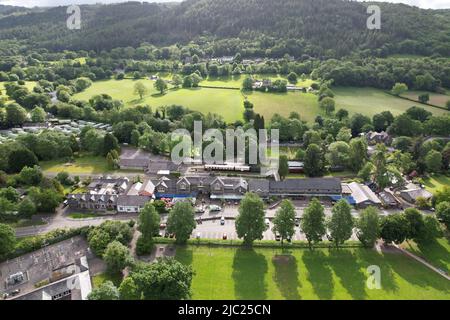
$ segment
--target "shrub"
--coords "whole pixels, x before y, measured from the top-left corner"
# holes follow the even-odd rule
[[[140,236],[137,241],[136,246],[136,254],[139,256],[146,255],[151,253],[154,246],[154,245],[153,241],[146,239],[142,236]]]

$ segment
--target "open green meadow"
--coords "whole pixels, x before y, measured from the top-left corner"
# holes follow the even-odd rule
[[[337,107],[336,109],[342,108],[346,109],[351,113],[361,113],[371,117],[376,114],[386,110],[391,111],[394,115],[398,115],[404,112],[412,106],[419,106],[431,112],[436,115],[440,115],[448,113],[448,111],[414,102],[392,96],[378,89],[369,88],[341,87],[332,88],[336,95],[335,98]]]
[[[191,265],[196,273],[192,282],[193,299],[303,299],[307,300],[312,299],[412,299],[416,300],[439,299],[450,299],[450,283],[417,262],[399,253],[388,253],[380,254],[373,250],[361,249],[342,249],[338,250],[318,249],[311,251],[307,249],[292,249],[284,252],[280,249],[263,248],[251,249],[228,247],[187,246],[177,248],[176,259],[187,265]],[[381,268],[381,289],[368,289],[366,285],[367,277],[366,268],[375,264]]]
[[[445,108],[446,106],[447,101],[450,101],[450,95],[444,94],[440,94],[431,92],[419,91],[408,91],[401,95],[403,97],[417,101],[418,101],[418,99],[419,95],[428,93],[430,97],[430,99],[428,103],[434,105]]]
[[[243,107],[243,102],[245,98],[254,104],[254,110],[265,117],[267,122],[276,113],[287,116],[293,111],[298,112],[303,120],[312,123],[317,115],[324,115],[324,111],[319,108],[316,95],[308,93],[298,92],[277,93],[245,92],[234,89],[208,88],[175,89],[171,88],[162,95],[153,88],[153,81],[148,79],[134,80],[130,79],[110,80],[94,82],[91,87],[80,93],[74,95],[74,99],[88,100],[96,94],[105,93],[116,99],[122,100],[126,106],[130,107],[140,104],[147,104],[155,108],[165,105],[177,104],[205,114],[210,112],[222,115],[225,121],[230,122],[242,119]],[[333,89],[336,94],[335,98],[337,105],[336,109],[341,108],[347,109],[351,114],[359,112],[371,117],[375,114],[389,109],[396,116],[414,105],[420,106],[438,115],[444,114],[448,111],[399,98],[387,94],[381,90],[372,88],[348,88],[338,87]],[[208,79],[201,82],[202,86],[231,87],[240,87],[242,76],[224,78]],[[134,92],[134,86],[137,81],[143,82],[149,91],[141,100]]]

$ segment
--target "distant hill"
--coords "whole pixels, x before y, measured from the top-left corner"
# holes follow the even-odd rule
[[[438,54],[450,57],[450,10],[425,10],[400,4],[378,3],[382,10],[382,24],[379,32],[366,29],[366,21],[369,15],[366,11],[367,3],[338,0],[284,0],[280,1],[266,0],[188,0],[181,3],[160,4],[132,2],[119,4],[82,6],[82,30],[69,30],[65,27],[67,15],[65,7],[48,8],[39,12],[33,11],[19,15],[2,15],[4,9],[0,9],[0,39],[12,39],[25,40],[29,45],[42,46],[56,50],[69,49],[102,50],[116,47],[137,46],[144,41],[160,46],[197,41],[233,39],[240,38],[239,44],[227,43],[239,47],[256,48],[255,55],[267,49],[275,56],[287,53],[298,56],[304,53],[318,56],[339,57],[349,55],[357,50],[362,51],[367,50],[378,55],[384,55],[398,53],[427,55]],[[227,52],[216,46],[216,50]]]

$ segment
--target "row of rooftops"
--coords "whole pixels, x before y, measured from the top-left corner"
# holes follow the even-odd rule
[[[141,205],[153,198],[185,196],[190,196],[194,197],[201,193],[219,197],[227,195],[241,197],[247,192],[254,192],[263,197],[275,195],[284,196],[320,196],[341,195],[342,191],[340,180],[336,178],[325,178],[291,179],[279,181],[264,179],[246,179],[242,177],[189,176],[184,176],[179,178],[163,176],[158,178],[132,184],[125,178],[114,179],[110,178],[103,178],[94,180],[89,184],[87,193],[73,194],[68,195],[68,201],[95,203],[113,206],[120,205],[124,206],[133,205]]]

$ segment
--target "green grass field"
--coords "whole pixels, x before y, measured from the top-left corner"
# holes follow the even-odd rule
[[[244,74],[242,75],[238,75],[227,77],[209,77],[201,82],[200,85],[203,86],[221,87],[240,88],[242,87],[242,82],[248,75]],[[285,76],[273,74],[266,74],[264,75],[260,74],[256,74],[251,76],[255,79],[270,79],[273,81],[280,79],[287,80]],[[299,79],[295,86],[307,87],[312,86],[310,85],[316,81],[309,79],[301,80]]]
[[[276,112],[284,116],[289,116],[290,113],[295,111],[299,113],[302,120],[312,123],[318,114],[324,114],[323,110],[320,110],[318,104],[316,95],[309,93],[296,92],[278,93],[247,92],[244,92],[249,101],[253,103],[255,112],[264,115],[267,122]]]
[[[445,94],[440,94],[431,92],[419,91],[409,91],[403,94],[402,95],[402,96],[413,100],[418,101],[418,99],[419,95],[427,93],[430,95],[430,99],[428,103],[434,105],[445,108],[446,106],[447,101],[450,101],[450,96]]]
[[[183,263],[192,266],[196,273],[192,282],[193,299],[313,299],[412,299],[416,300],[439,299],[450,299],[450,283],[417,262],[401,254],[387,253],[383,255],[371,250],[361,249],[343,249],[337,250],[317,249],[312,252],[306,249],[294,249],[284,253],[279,249],[250,249],[223,247],[189,246],[177,249],[176,258]],[[381,270],[381,290],[371,290],[366,287],[367,276],[366,270],[369,265],[378,265]]]
[[[70,174],[96,174],[105,173],[110,171],[107,165],[106,159],[104,157],[96,156],[83,156],[75,159],[73,163],[69,163],[59,160],[43,161],[39,163],[44,173],[58,173],[64,171]]]
[[[434,266],[438,268],[447,272],[450,272],[450,240],[447,238],[440,238],[435,242],[424,245],[419,245],[413,242],[406,243],[406,242],[402,244],[402,247],[416,255],[421,257]]]
[[[336,94],[335,98],[337,107],[336,109],[342,108],[346,109],[351,113],[361,113],[371,117],[375,114],[387,110],[391,111],[394,115],[398,115],[404,112],[412,106],[419,106],[431,112],[436,115],[448,114],[448,111],[399,98],[390,95],[378,89],[370,88],[337,87],[332,89]]]
[[[147,104],[155,108],[165,105],[177,104],[205,114],[209,112],[220,114],[228,122],[242,119],[244,96],[255,105],[255,111],[263,115],[267,122],[276,113],[287,116],[293,111],[298,112],[303,120],[312,123],[317,115],[324,115],[323,110],[319,109],[316,95],[297,92],[279,93],[247,92],[243,93],[239,90],[209,88],[171,89],[162,95],[153,88],[153,81],[146,79],[137,80],[129,79],[122,80],[111,80],[94,82],[92,86],[80,93],[73,95],[75,99],[87,100],[96,94],[105,93],[116,99],[122,100],[125,105],[130,107],[140,104]],[[359,112],[371,117],[375,114],[385,110],[390,110],[394,115],[398,115],[414,105],[421,106],[437,115],[449,113],[448,111],[424,105],[392,96],[378,89],[370,88],[347,88],[339,87],[334,89],[336,96],[337,108],[346,108],[351,114]],[[224,79],[209,79],[202,81],[200,85],[213,86],[240,87],[242,76]],[[149,92],[141,100],[134,92],[134,86],[137,81],[144,82]]]
[[[450,187],[450,178],[449,176],[440,174],[441,175],[434,175],[422,180],[422,182],[425,186],[427,190],[433,193],[441,189],[445,186]]]

